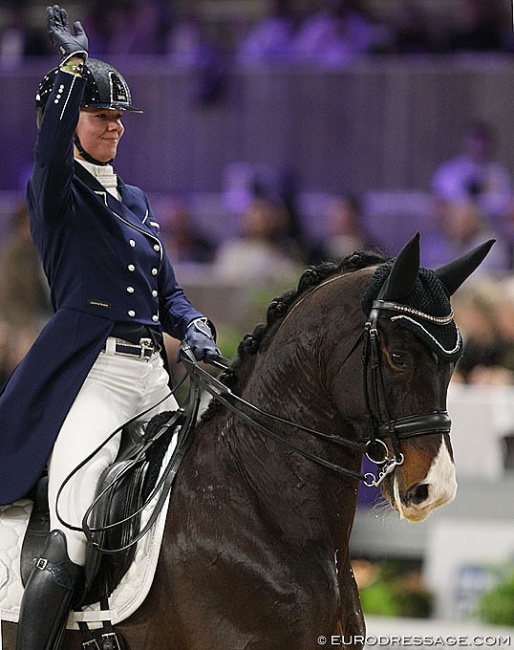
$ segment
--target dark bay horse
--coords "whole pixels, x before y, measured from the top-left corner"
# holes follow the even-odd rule
[[[350,646],[361,647],[364,623],[350,563],[348,545],[356,507],[359,478],[372,485],[381,482],[383,494],[402,517],[416,522],[455,497],[456,485],[446,406],[447,386],[461,350],[460,334],[453,320],[449,297],[483,260],[492,242],[434,272],[419,267],[419,237],[414,237],[393,262],[369,254],[354,254],[338,265],[328,263],[304,272],[297,289],[271,303],[266,322],[243,340],[237,361],[222,379],[234,394],[247,400],[235,410],[212,404],[196,428],[194,441],[181,466],[172,495],[162,551],[154,583],[146,601],[132,617],[118,626],[131,650],[310,650],[320,647],[318,637],[342,636]],[[378,463],[377,476],[360,474],[363,452]],[[68,632],[64,647],[69,650],[81,649],[79,634]],[[5,625],[4,648],[14,649],[13,626]]]

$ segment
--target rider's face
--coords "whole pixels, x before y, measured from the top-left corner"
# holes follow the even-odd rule
[[[118,143],[124,132],[124,127],[121,121],[123,112],[115,109],[105,109],[85,108],[80,110],[80,115],[76,130],[78,137],[83,148],[87,153],[100,162],[106,163],[112,160],[116,155]],[[76,155],[80,158],[80,154],[76,150]]]

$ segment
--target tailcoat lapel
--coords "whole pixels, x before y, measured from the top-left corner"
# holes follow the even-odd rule
[[[87,171],[80,163],[75,162],[75,172],[82,182],[89,186],[107,208],[117,216],[122,218],[126,222],[136,228],[147,232],[147,234],[155,236],[155,232],[150,228],[148,206],[143,194],[132,191],[132,188],[119,179],[118,188],[122,198],[121,202],[103,187],[94,176]]]

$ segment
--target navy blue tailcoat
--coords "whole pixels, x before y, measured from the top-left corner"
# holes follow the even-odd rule
[[[26,494],[42,473],[60,428],[76,396],[116,322],[141,323],[160,327],[174,337],[183,339],[188,322],[203,315],[193,308],[176,280],[173,268],[159,237],[159,230],[146,196],[139,188],[119,182],[121,202],[108,193],[80,163],[74,161],[73,136],[78,120],[85,79],[60,71],[48,100],[35,148],[35,163],[27,191],[32,237],[40,255],[49,284],[55,313],[10,378],[0,398],[0,504],[10,503]]]

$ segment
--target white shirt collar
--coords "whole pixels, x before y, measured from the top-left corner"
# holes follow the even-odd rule
[[[88,172],[92,174],[101,185],[116,198],[121,201],[121,196],[118,190],[118,178],[111,164],[105,165],[97,165],[75,157],[75,160],[81,164]]]

